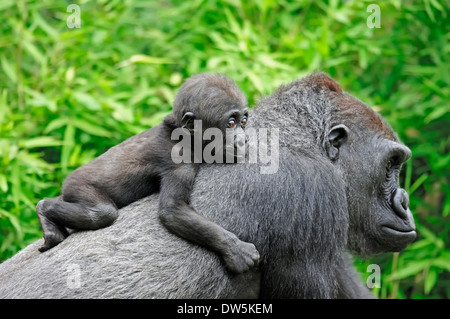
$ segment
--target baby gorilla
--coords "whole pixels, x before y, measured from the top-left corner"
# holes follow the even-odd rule
[[[175,129],[181,129],[185,132],[184,136],[194,142],[194,137],[211,127],[221,130],[224,141],[232,132],[235,151],[246,146],[242,141],[238,142],[237,136],[245,134],[243,130],[247,122],[248,111],[246,98],[234,82],[225,76],[205,73],[193,76],[182,85],[175,100],[172,113],[165,118],[161,124],[130,138],[109,150],[89,163],[79,168],[65,179],[60,197],[43,199],[38,204],[36,210],[44,235],[45,243],[39,250],[43,252],[57,245],[68,236],[67,228],[78,230],[93,230],[111,225],[118,216],[118,209],[160,190],[159,205],[160,220],[168,230],[186,239],[216,252],[222,256],[229,270],[236,273],[243,272],[258,264],[259,254],[254,245],[240,240],[236,236],[195,211],[190,204],[190,196],[199,165],[194,149],[195,143],[191,143],[191,160],[181,162],[172,160],[173,147],[178,143],[170,137]],[[202,128],[199,133],[198,127],[196,120],[201,120]],[[203,138],[200,142],[201,151],[206,147]],[[224,158],[229,148],[223,147]]]

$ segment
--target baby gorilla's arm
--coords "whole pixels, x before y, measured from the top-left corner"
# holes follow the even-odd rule
[[[224,260],[228,269],[235,273],[242,273],[257,265],[259,260],[259,254],[253,244],[244,242],[238,239],[236,235],[224,229],[212,221],[196,212],[190,205],[190,197],[198,166],[191,164],[182,164],[164,174],[161,180],[161,187],[159,203],[159,212],[160,220],[167,229],[176,234],[190,241],[205,247],[220,254]]]

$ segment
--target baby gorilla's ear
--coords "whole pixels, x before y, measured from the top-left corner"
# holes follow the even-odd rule
[[[193,112],[186,112],[183,116],[181,120],[181,128],[185,128],[189,130],[190,134],[193,134],[194,132],[194,124],[195,116]]]

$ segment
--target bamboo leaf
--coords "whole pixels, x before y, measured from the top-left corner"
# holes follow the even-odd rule
[[[74,95],[75,99],[80,103],[85,106],[90,110],[92,111],[96,111],[101,110],[101,106],[99,102],[94,98],[90,95],[86,93],[82,92],[75,92]]]
[[[6,177],[4,174],[0,174],[0,190],[4,193],[6,193],[8,190],[8,185]]]
[[[390,280],[397,280],[402,279],[413,276],[422,271],[426,268],[430,266],[430,261],[426,260],[421,260],[417,261],[411,262],[409,264],[400,269],[399,269],[394,273],[390,275]]]
[[[22,238],[23,238],[23,233],[18,217],[10,213],[5,210],[0,208],[0,216],[2,216],[2,215],[7,218],[12,225],[16,231],[17,235],[17,237]]]
[[[99,126],[97,126],[88,122],[83,119],[72,119],[71,122],[74,126],[81,130],[85,132],[96,136],[105,137],[111,137],[111,132]]]
[[[61,155],[61,167],[64,175],[67,175],[67,173],[69,165],[69,160],[71,152],[75,144],[75,128],[73,124],[72,123],[68,123],[65,130],[64,135],[63,145]]]
[[[6,58],[4,55],[1,59],[1,65],[3,70],[10,80],[14,83],[18,82],[17,81],[17,78],[16,73],[13,66],[11,64]]]
[[[40,147],[46,147],[59,146],[63,144],[62,141],[56,140],[56,139],[52,137],[40,136],[42,137],[37,137],[21,141],[20,143],[20,147],[28,149]]]
[[[62,117],[51,121],[46,127],[43,132],[46,134],[48,133],[64,126],[67,125],[67,119],[63,117]]]
[[[430,267],[426,278],[424,284],[424,293],[428,295],[431,291],[432,289],[435,285],[437,283],[439,274],[437,269],[434,267]]]
[[[155,57],[145,55],[141,54],[137,54],[132,56],[128,59],[121,62],[116,65],[116,68],[121,68],[134,64],[138,63],[147,64],[169,64],[174,63],[173,60],[167,58]]]

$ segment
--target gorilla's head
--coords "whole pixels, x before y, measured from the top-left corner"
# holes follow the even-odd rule
[[[391,127],[371,108],[354,97],[344,92],[339,84],[324,73],[316,73],[282,87],[271,97],[261,103],[267,118],[272,118],[277,114],[283,114],[280,142],[290,149],[305,149],[320,153],[332,163],[335,173],[339,173],[345,183],[349,220],[347,247],[352,253],[364,256],[368,256],[385,252],[402,250],[416,238],[414,221],[410,211],[408,193],[399,187],[398,179],[402,164],[411,157],[411,151],[401,143]],[[302,128],[294,131],[290,127]]]
[[[398,137],[387,123],[371,108],[351,95],[345,93],[337,83],[326,75],[320,73],[311,76],[310,80],[315,80],[319,90],[330,96],[332,105],[329,128],[323,132],[323,148],[329,158],[342,173],[346,186],[346,192],[350,217],[349,234],[347,246],[353,253],[365,256],[391,251],[400,251],[415,239],[416,235],[414,220],[409,209],[409,198],[405,190],[399,187],[398,179],[402,164],[411,157],[411,151],[399,141]]]
[[[334,163],[342,171],[346,184],[348,205],[350,216],[349,238],[347,246],[354,253],[361,255],[370,255],[390,251],[400,251],[415,239],[416,235],[414,220],[409,209],[409,197],[405,190],[399,187],[398,179],[402,164],[411,157],[411,151],[401,143],[391,128],[378,114],[365,104],[350,95],[341,92],[336,94],[333,103],[339,111],[339,115],[325,139],[325,147]]]

